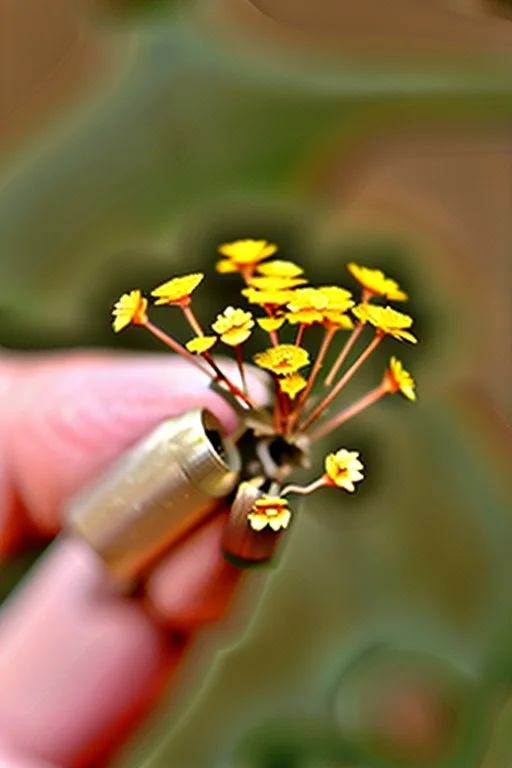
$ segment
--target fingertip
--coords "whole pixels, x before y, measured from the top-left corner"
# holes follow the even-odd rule
[[[148,612],[160,623],[186,633],[194,632],[199,626],[220,620],[227,612],[241,578],[241,572],[223,558],[221,550],[221,538],[227,514],[219,515],[209,523],[201,528],[170,554],[153,570],[145,584],[145,602]]]
[[[2,742],[0,736],[0,768],[58,768],[57,764],[27,756],[14,749],[14,750]]]

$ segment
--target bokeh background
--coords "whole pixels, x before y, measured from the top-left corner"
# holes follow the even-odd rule
[[[512,763],[512,613],[511,562],[512,274],[512,5],[506,0],[357,0],[176,0],[40,0],[36,3],[0,0],[2,50],[0,101],[0,342],[3,347],[27,350],[92,346],[156,349],[150,339],[135,330],[113,338],[109,323],[109,306],[129,287],[148,289],[176,273],[203,268],[212,275],[202,292],[202,316],[207,319],[236,295],[237,282],[212,276],[217,243],[242,236],[278,241],[281,255],[302,262],[314,281],[351,283],[343,265],[352,259],[388,270],[408,291],[421,345],[398,350],[419,381],[419,401],[414,407],[394,397],[345,427],[343,443],[362,449],[370,476],[355,498],[343,502],[333,493],[305,505],[273,568],[252,575],[228,624],[201,637],[172,692],[116,761],[116,768],[332,768],[414,766],[509,768]],[[5,596],[38,554],[0,565],[0,596]],[[390,346],[357,379],[351,395],[373,383]]]

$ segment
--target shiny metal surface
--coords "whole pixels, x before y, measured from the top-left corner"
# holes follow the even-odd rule
[[[266,563],[272,559],[283,531],[276,532],[267,527],[260,531],[253,530],[249,524],[249,515],[253,508],[254,502],[263,495],[260,487],[265,478],[261,477],[248,482],[242,482],[239,486],[234,500],[232,504],[227,522],[224,528],[221,546],[224,555],[226,559],[240,568],[248,568]]]
[[[72,500],[67,510],[68,528],[82,536],[97,552],[118,581],[129,584],[137,580],[152,563],[214,511],[219,500],[231,492],[239,478],[240,457],[234,443],[224,436],[220,424],[211,413],[203,409],[197,409],[166,421],[119,459],[106,473],[91,484]]]

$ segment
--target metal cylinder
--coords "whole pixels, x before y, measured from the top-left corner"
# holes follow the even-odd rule
[[[71,501],[67,511],[68,527],[85,539],[103,560],[116,580],[130,586],[163,554],[213,513],[220,499],[232,491],[239,478],[240,456],[233,442],[225,436],[217,419],[208,410],[198,409],[167,420],[115,462],[105,474],[89,485]]]
[[[254,502],[263,495],[256,481],[241,482],[231,508],[229,516],[224,529],[221,545],[224,556],[228,561],[240,568],[250,568],[268,563],[273,557],[283,531],[276,532],[269,528],[259,531],[253,530],[249,524],[249,515],[253,508]]]

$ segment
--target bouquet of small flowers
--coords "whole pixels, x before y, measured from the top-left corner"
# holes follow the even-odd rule
[[[216,382],[219,392],[237,405],[243,416],[239,444],[244,461],[242,475],[226,530],[224,552],[245,562],[258,562],[268,559],[280,534],[289,527],[292,516],[288,496],[309,494],[328,486],[352,493],[365,475],[359,452],[343,447],[325,457],[323,474],[304,487],[291,482],[294,470],[309,466],[312,447],[319,439],[338,429],[348,420],[388,394],[400,393],[413,402],[416,398],[414,379],[397,358],[392,356],[379,384],[356,401],[340,410],[334,408],[337,396],[386,337],[416,344],[411,317],[375,299],[401,303],[408,298],[395,281],[381,271],[352,263],[346,266],[361,288],[357,300],[348,289],[335,285],[311,287],[300,266],[291,261],[276,258],[277,246],[264,240],[250,239],[221,244],[216,269],[221,274],[238,273],[243,283],[240,295],[255,309],[227,306],[206,330],[192,307],[193,295],[205,276],[200,272],[173,278],[151,291],[155,306],[175,306],[183,313],[194,335],[183,345],[148,318],[148,301],[138,289],[122,295],[113,308],[113,328],[116,333],[131,325],[141,326]],[[273,393],[271,405],[263,408],[254,403],[248,383],[244,346],[254,332],[267,339],[251,361],[269,374]],[[236,381],[224,371],[213,350],[220,347],[232,348],[240,376]],[[308,346],[308,334],[311,326],[321,326],[324,336],[315,353]],[[371,339],[357,354],[357,344],[366,325],[374,331]],[[336,356],[328,372],[323,371],[328,351]],[[320,377],[325,378],[321,395],[316,392]],[[286,331],[289,340],[283,343],[279,335]]]

